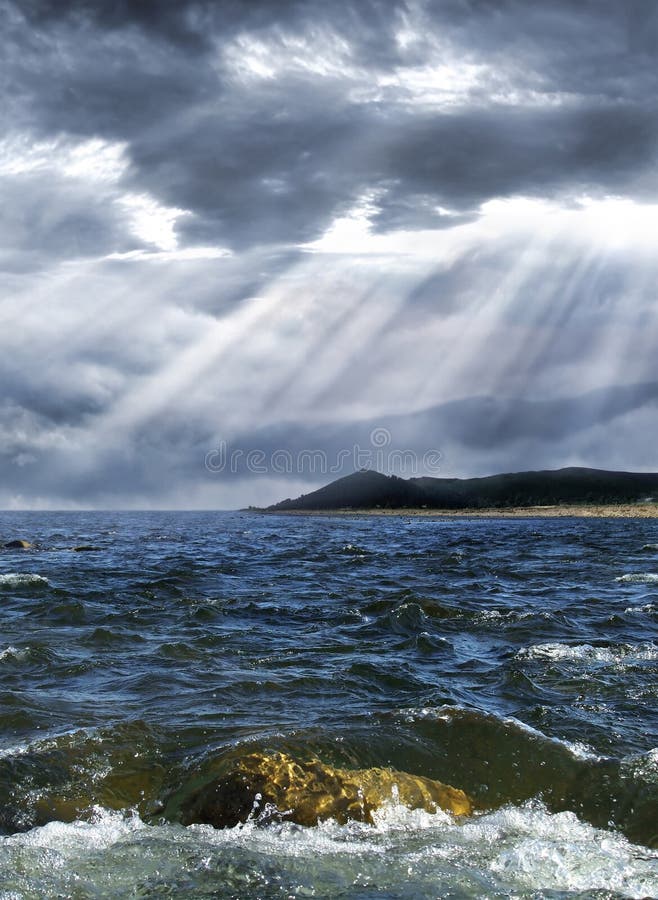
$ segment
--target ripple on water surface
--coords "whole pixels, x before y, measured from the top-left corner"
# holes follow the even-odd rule
[[[653,561],[658,535],[651,521],[507,521],[258,517],[245,514],[5,514],[2,533],[28,536],[37,549],[8,555],[0,580],[4,629],[0,653],[0,819],[6,836],[0,841],[0,894],[9,897],[75,896],[323,897],[658,897],[658,719],[658,628]],[[390,769],[456,786],[473,799],[475,814],[464,817],[399,806],[393,793],[369,822],[321,822],[311,827],[269,817],[226,829],[182,823],[175,810],[189,795],[210,782],[228,761],[255,753],[315,759],[344,771]],[[100,546],[95,553],[63,552],[77,545]]]

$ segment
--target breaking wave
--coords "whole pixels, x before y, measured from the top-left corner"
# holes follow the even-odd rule
[[[0,575],[0,586],[13,587],[17,587],[29,585],[49,585],[48,578],[39,574],[29,573],[6,573]]]
[[[629,573],[616,578],[615,581],[620,583],[635,584],[658,584],[658,573]]]
[[[624,644],[612,646],[593,646],[589,644],[570,645],[559,643],[538,644],[518,651],[517,657],[521,659],[539,659],[562,660],[579,663],[585,663],[592,662],[612,665],[634,661],[647,661],[658,660],[658,645],[648,642],[636,645]]]

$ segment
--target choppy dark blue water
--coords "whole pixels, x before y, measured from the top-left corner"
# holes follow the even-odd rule
[[[0,550],[0,898],[55,897],[452,897],[658,897],[658,522],[650,520],[486,520],[261,516],[247,513],[2,513],[0,540],[27,539],[32,550]],[[228,829],[179,824],[174,810],[222,757],[255,751],[315,757],[344,769],[390,767],[455,785],[472,797],[478,812],[466,818],[403,808],[392,796],[371,823],[326,821],[312,827],[254,820]],[[75,553],[80,544],[99,548]]]

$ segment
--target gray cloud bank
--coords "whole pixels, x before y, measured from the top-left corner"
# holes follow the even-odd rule
[[[379,422],[401,447],[439,447],[447,474],[485,474],[496,469],[575,464],[656,469],[650,450],[656,439],[654,247],[641,244],[658,220],[641,218],[658,200],[658,10],[650,0],[529,3],[512,0],[277,2],[57,2],[1,2],[4,130],[0,146],[0,272],[2,329],[0,333],[0,503],[19,505],[230,505],[275,500],[318,476],[307,472],[294,479],[207,472],[204,455],[223,439],[238,447],[338,449],[364,439]],[[522,198],[530,205],[526,220],[490,206]],[[609,211],[605,220],[583,212],[583,198]],[[342,222],[350,224],[339,243],[321,243]]]

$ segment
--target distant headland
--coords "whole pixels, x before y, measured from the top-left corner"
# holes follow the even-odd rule
[[[372,470],[361,470],[295,499],[286,499],[263,510],[272,513],[308,514],[312,513],[381,514],[504,516],[547,516],[658,517],[658,473],[622,472],[572,467],[555,470],[517,472],[470,479],[423,477],[402,478],[394,475],[387,476]]]

